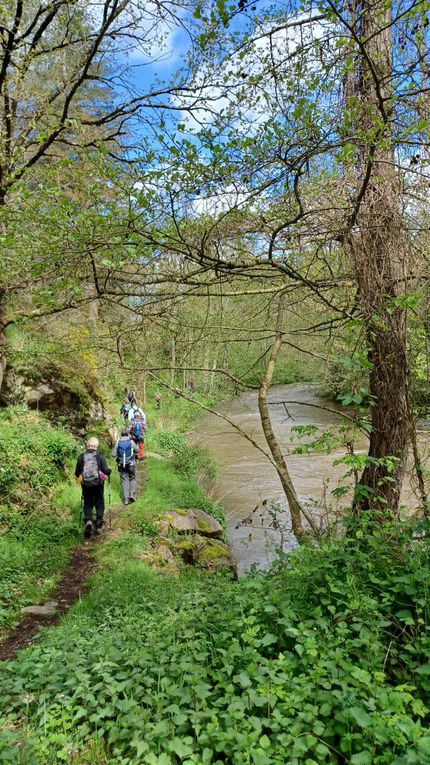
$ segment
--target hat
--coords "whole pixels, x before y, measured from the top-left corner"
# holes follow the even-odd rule
[[[95,437],[90,437],[87,442],[87,447],[91,449],[97,449],[99,445],[99,440]]]

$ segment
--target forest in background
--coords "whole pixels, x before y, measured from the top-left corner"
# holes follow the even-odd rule
[[[341,6],[202,3],[159,6],[137,0],[94,2],[11,2],[5,4],[2,17],[0,188],[2,272],[0,295],[2,398],[5,404],[20,400],[18,378],[64,381],[71,366],[77,387],[85,380],[95,387],[107,368],[123,370],[126,377],[182,388],[192,381],[202,390],[260,388],[259,406],[269,448],[284,486],[289,485],[288,470],[276,448],[263,400],[273,380],[313,379],[323,382],[327,391],[360,408],[358,424],[369,436],[369,459],[358,464],[353,510],[356,515],[377,505],[397,513],[408,450],[412,448],[422,507],[426,512],[425,470],[415,435],[416,414],[428,407],[429,359],[427,227],[428,211],[428,20],[426,3]],[[301,509],[296,506],[296,534],[301,535]],[[298,503],[286,487],[290,507]],[[69,390],[74,408],[80,399]]]

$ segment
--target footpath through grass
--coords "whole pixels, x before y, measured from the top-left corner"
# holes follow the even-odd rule
[[[98,548],[100,568],[92,580],[90,594],[67,615],[60,626],[47,630],[43,640],[4,666],[0,676],[0,706],[5,710],[0,725],[0,760],[18,765],[52,765],[59,762],[82,765],[317,765],[321,763],[350,763],[356,765],[425,765],[430,762],[429,696],[430,686],[429,554],[428,527],[421,527],[421,538],[412,537],[417,527],[364,528],[355,536],[320,548],[304,548],[279,562],[272,571],[235,582],[222,575],[206,575],[190,568],[173,575],[150,568],[139,555],[156,533],[156,518],[165,508],[197,503],[200,495],[189,469],[180,471],[173,461],[149,460],[146,492],[123,518],[123,532]]]
[[[209,575],[184,566],[176,575],[149,567],[141,555],[157,534],[156,520],[166,508],[199,506],[221,518],[222,512],[203,492],[197,480],[212,470],[204,453],[185,445],[181,434],[165,430],[153,437],[152,450],[170,455],[168,460],[148,459],[145,494],[121,516],[121,533],[110,536],[97,550],[100,568],[92,578],[90,594],[70,611],[59,626],[45,631],[42,640],[0,668],[0,761],[21,765],[51,765],[61,762],[78,765],[314,765],[324,764],[379,765],[430,765],[430,619],[428,526],[362,527],[348,539],[302,549],[284,558],[271,571],[234,582],[225,575]]]

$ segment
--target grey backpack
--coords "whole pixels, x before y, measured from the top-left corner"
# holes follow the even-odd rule
[[[101,485],[100,484],[99,466],[96,452],[86,452],[84,455],[83,480],[83,485],[88,487]]]

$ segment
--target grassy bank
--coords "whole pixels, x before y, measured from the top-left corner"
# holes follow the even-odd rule
[[[53,589],[59,572],[66,563],[69,550],[79,539],[78,525],[80,502],[80,490],[69,481],[78,446],[74,438],[63,429],[54,427],[36,414],[19,407],[11,407],[0,412],[0,610],[0,635],[17,621],[22,606],[43,601]]]
[[[371,532],[364,547],[361,539],[338,542],[320,550],[303,549],[266,574],[234,583],[222,576],[205,576],[191,569],[173,577],[151,569],[134,554],[146,543],[134,528],[100,550],[103,569],[93,578],[92,593],[42,640],[4,668],[0,681],[0,702],[8,712],[3,718],[0,750],[5,761],[35,765],[59,762],[99,765],[260,765],[346,763],[353,765],[406,765],[430,763],[430,731],[428,727],[429,654],[428,541],[412,544],[410,536],[391,529],[391,542]]]
[[[82,541],[82,528],[80,524],[81,490],[73,478],[76,458],[83,447],[65,428],[54,426],[42,416],[23,407],[8,407],[0,412],[0,639],[19,621],[21,607],[45,602],[52,593],[61,574],[68,562],[70,550]],[[119,502],[118,477],[114,477],[112,488],[112,502]]]

